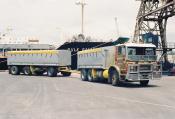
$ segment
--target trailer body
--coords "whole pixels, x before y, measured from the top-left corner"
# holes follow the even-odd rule
[[[162,74],[162,70],[161,66],[157,62],[156,50],[156,46],[152,44],[143,44],[128,43],[124,44],[119,45],[100,48],[86,50],[78,52],[78,68],[81,72],[81,76],[82,80],[86,80],[93,81],[103,79],[107,79],[108,82],[114,84],[112,85],[116,85],[120,83],[118,82],[125,81],[139,82],[143,85],[147,85],[149,81],[149,80],[160,79],[161,79]]]
[[[87,69],[90,68],[95,68],[106,69],[110,66],[115,64],[115,60],[114,62],[115,56],[115,47],[111,46],[107,47],[106,47],[94,49],[86,50],[78,53],[78,69],[87,68]]]
[[[55,72],[59,73],[57,72],[66,73],[60,70],[68,70],[70,69],[71,61],[71,52],[67,50],[36,50],[34,51],[10,51],[6,54],[8,54],[7,63],[9,68],[9,72],[13,74],[14,74],[14,72],[13,70],[17,68],[19,70],[17,73],[18,75],[20,71],[21,72],[28,74],[26,71],[27,69],[27,72],[31,72],[33,74],[38,74],[35,72],[40,72],[42,75],[44,72],[48,72],[49,74],[49,70],[53,73],[54,71],[54,76],[56,76]]]

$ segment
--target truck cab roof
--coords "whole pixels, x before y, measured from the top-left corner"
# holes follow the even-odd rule
[[[135,43],[127,43],[118,45],[115,46],[120,46],[133,47],[151,47],[156,48],[156,46],[155,45],[150,43],[151,44],[146,43],[148,44]]]

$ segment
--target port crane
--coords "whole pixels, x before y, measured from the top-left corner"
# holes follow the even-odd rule
[[[162,49],[163,53],[162,56],[164,57],[164,61],[167,62],[168,62],[167,54],[168,50],[172,50],[174,48],[169,48],[167,43],[166,34],[166,29],[168,18],[175,16],[175,0],[135,0],[141,2],[138,14],[137,16],[135,29],[133,42],[142,42],[142,38],[144,34],[149,33],[159,36],[159,49]]]

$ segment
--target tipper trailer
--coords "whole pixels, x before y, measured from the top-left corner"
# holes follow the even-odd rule
[[[57,73],[62,72],[60,73],[64,76],[70,76],[71,74],[71,72],[69,72],[71,64],[71,52],[67,50],[36,50],[34,51],[10,51],[7,53],[8,59],[7,57],[7,61],[9,72],[10,74],[14,75],[18,75],[21,73],[25,74],[26,75],[41,75],[46,72],[49,77],[53,77],[57,76]]]
[[[107,79],[108,83],[112,83],[112,85],[119,85],[122,81],[127,82],[140,82],[141,85],[144,86],[148,85],[149,81],[149,80],[160,79],[162,75],[162,70],[161,66],[157,61],[156,50],[156,46],[152,44],[144,44],[128,43],[124,43],[126,44],[122,44],[114,46],[99,48],[86,50],[78,52],[78,68],[81,72],[81,79],[84,81],[98,81],[103,79]]]

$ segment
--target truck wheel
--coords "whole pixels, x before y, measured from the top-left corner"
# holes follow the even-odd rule
[[[149,80],[142,80],[141,82],[140,80],[140,85],[143,86],[147,86],[149,82]]]
[[[111,74],[111,81],[113,86],[118,86],[120,83],[119,79],[119,75],[117,71],[115,70],[113,70]]]
[[[32,73],[29,66],[25,66],[23,69],[23,73],[26,75],[31,75]]]
[[[70,76],[71,74],[71,72],[61,72],[62,75],[66,77]]]
[[[57,69],[53,67],[48,67],[47,71],[47,75],[50,77],[56,77],[57,75]]]
[[[20,73],[19,68],[16,66],[11,66],[10,69],[11,74],[14,75],[19,75]]]
[[[86,69],[82,69],[81,72],[81,80],[83,81],[87,81],[87,70]]]
[[[88,76],[88,81],[91,82],[95,81],[93,80],[92,71],[90,68],[88,71],[87,78]]]

